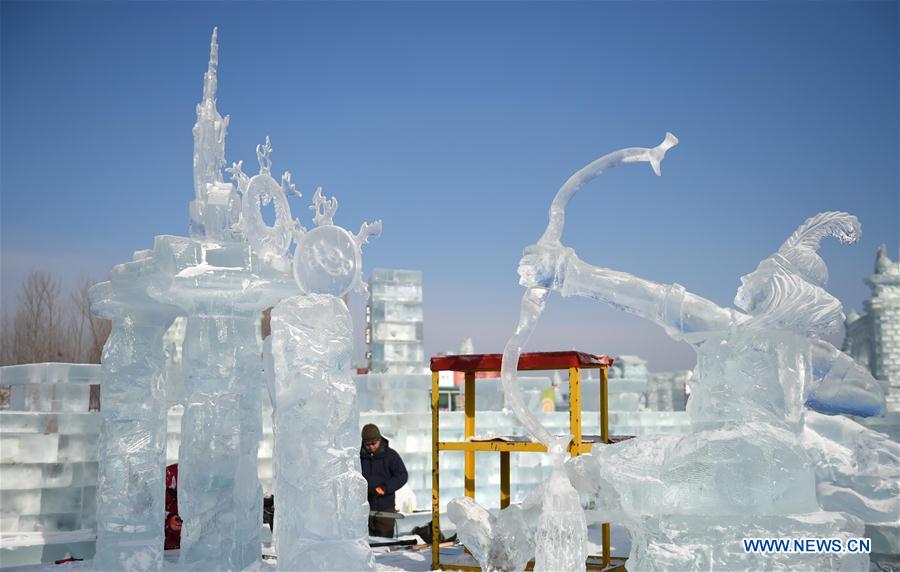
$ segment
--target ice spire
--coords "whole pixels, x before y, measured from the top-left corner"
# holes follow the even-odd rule
[[[191,206],[191,236],[196,238],[205,237],[216,239],[232,238],[230,228],[236,220],[238,207],[232,204],[237,196],[233,197],[232,186],[224,182],[222,170],[225,164],[225,141],[229,119],[228,115],[223,118],[216,109],[217,74],[218,56],[217,27],[212,31],[208,68],[204,75],[203,98],[196,108],[197,120],[193,128],[194,144],[193,164],[195,199]],[[213,203],[219,207],[209,209],[211,193],[215,195]]]
[[[214,27],[212,34],[210,48],[210,55],[207,72],[204,75],[204,84],[203,103],[210,102],[214,107],[217,84],[218,47],[217,38],[217,27]]]
[[[217,28],[213,28],[208,69],[204,76],[203,100],[197,105],[197,121],[193,128],[194,142],[194,178],[196,199],[205,202],[207,191],[206,185],[223,181],[222,168],[225,162],[224,153],[224,145],[229,117],[222,118],[216,108],[217,71],[218,57]]]

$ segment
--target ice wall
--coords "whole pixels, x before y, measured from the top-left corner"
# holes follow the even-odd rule
[[[94,556],[98,440],[101,422],[99,411],[101,374],[99,365],[45,363],[0,367],[0,523],[0,566],[21,566],[38,564],[64,558],[68,555],[88,559]]]

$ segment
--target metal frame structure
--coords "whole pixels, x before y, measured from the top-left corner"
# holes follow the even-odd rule
[[[502,354],[477,354],[475,355],[439,356],[431,358],[432,387],[432,568],[436,570],[455,569],[480,570],[480,567],[457,564],[442,565],[440,561],[440,545],[439,454],[443,451],[464,451],[465,496],[475,499],[475,452],[499,452],[501,469],[500,498],[501,511],[510,505],[510,452],[547,452],[545,444],[532,442],[518,442],[501,439],[486,441],[470,441],[475,435],[475,372],[500,372]],[[573,457],[590,451],[595,443],[611,443],[608,427],[608,368],[614,361],[606,355],[597,356],[575,351],[560,352],[522,353],[518,365],[518,371],[555,370],[567,369],[569,373],[570,404],[569,413],[570,432],[574,436],[568,448]],[[464,442],[439,441],[439,375],[441,371],[463,372],[465,376],[465,417]],[[582,435],[581,369],[598,369],[600,380],[600,436]],[[605,569],[611,565],[610,544],[610,524],[602,523],[603,553],[598,562],[596,557],[588,557],[588,569]]]

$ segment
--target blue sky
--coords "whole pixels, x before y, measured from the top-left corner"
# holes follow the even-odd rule
[[[426,352],[452,351],[469,335],[478,351],[499,351],[515,326],[521,292],[515,271],[521,250],[541,236],[550,200],[569,175],[598,156],[624,146],[655,146],[668,129],[682,141],[665,159],[659,179],[644,165],[619,168],[586,187],[572,201],[563,240],[588,261],[663,282],[675,282],[720,304],[731,304],[740,275],[750,271],[810,215],[826,210],[849,210],[863,221],[863,241],[850,248],[826,241],[821,251],[832,273],[829,289],[849,307],[860,309],[878,245],[885,242],[896,257],[900,231],[898,2],[700,3],[153,3],[1,3],[0,8],[0,265],[3,305],[9,307],[23,278],[33,267],[71,278],[82,274],[98,278],[160,234],[186,235],[191,188],[192,131],[213,25],[220,30],[219,111],[232,116],[225,157],[254,166],[254,145],[272,136],[274,171],[290,170],[304,198],[294,203],[294,213],[309,225],[308,202],[317,184],[341,200],[336,221],[356,230],[362,220],[384,219],[384,234],[365,250],[364,267],[411,268],[425,272]],[[693,351],[653,326],[590,301],[553,297],[528,349],[640,354],[654,370],[692,367]],[[359,297],[350,304],[359,320],[364,303]]]

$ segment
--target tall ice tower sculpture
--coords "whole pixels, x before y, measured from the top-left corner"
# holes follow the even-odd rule
[[[210,57],[194,129],[194,199],[190,205],[190,237],[156,236],[153,249],[136,252],[133,261],[116,266],[109,281],[91,289],[92,312],[113,320],[113,332],[103,352],[103,431],[101,439],[96,568],[107,570],[154,570],[162,567],[166,419],[165,412],[167,379],[163,335],[176,317],[184,316],[185,330],[181,361],[184,412],[179,453],[179,512],[184,521],[180,554],[181,567],[202,570],[241,570],[259,562],[262,496],[257,474],[257,456],[261,430],[262,349],[260,323],[262,311],[298,291],[284,259],[271,256],[264,244],[246,239],[242,217],[243,197],[223,177],[225,139],[228,121],[216,111],[218,48],[216,30],[212,33]],[[239,164],[231,170],[239,178]],[[260,204],[252,197],[247,206]]]
[[[234,240],[239,238],[234,229],[239,217],[241,203],[232,183],[224,181],[222,170],[225,164],[225,141],[229,119],[220,115],[216,107],[217,74],[218,56],[217,30],[213,30],[208,68],[204,75],[203,98],[196,108],[197,120],[193,128],[194,144],[193,167],[195,198],[190,205],[190,237],[197,238]]]
[[[872,297],[864,302],[865,315],[861,316],[854,311],[849,312],[845,323],[846,333],[843,350],[849,354],[858,362],[869,369],[875,378],[888,382],[887,403],[887,411],[900,411],[900,261],[893,261],[888,257],[886,246],[882,244],[876,255],[875,273],[866,278],[865,282],[872,289]]]
[[[374,269],[369,280],[369,301],[366,312],[367,322],[366,341],[369,345],[368,357],[370,373],[418,374],[425,372],[425,363],[422,300],[422,272],[411,270]]]

